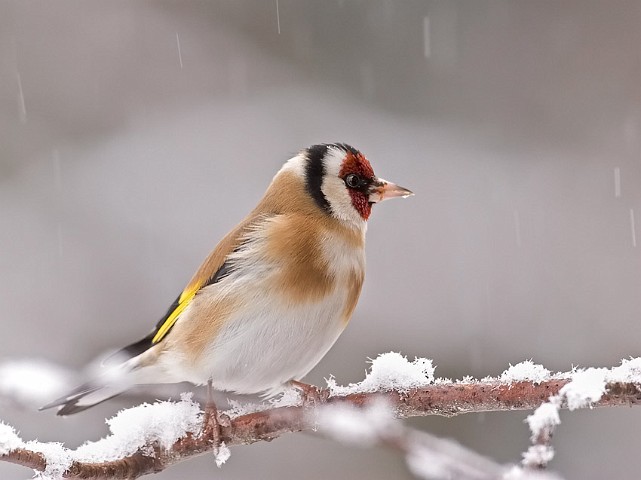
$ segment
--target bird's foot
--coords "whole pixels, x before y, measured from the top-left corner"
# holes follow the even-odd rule
[[[203,422],[203,435],[212,442],[214,454],[217,455],[221,444],[222,433],[221,430],[221,423],[218,417],[218,410],[214,402],[208,402],[205,407]]]
[[[213,398],[213,388],[212,383],[210,380],[207,385],[207,402],[204,409],[203,426],[203,436],[210,441],[213,447],[213,453],[217,458],[223,445],[222,438],[222,427],[229,427],[231,424],[230,419],[227,415],[218,413],[218,410]]]
[[[303,405],[304,406],[312,406],[327,402],[329,394],[328,390],[320,388],[314,385],[309,384],[294,380],[289,381],[291,387],[298,389],[300,393]]]

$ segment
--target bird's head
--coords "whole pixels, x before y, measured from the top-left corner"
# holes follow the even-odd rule
[[[369,218],[373,204],[395,197],[406,197],[412,195],[411,191],[376,176],[369,161],[361,152],[350,146],[342,143],[322,144],[312,146],[302,152],[299,158],[302,163],[302,172],[307,190],[318,206],[328,214],[338,219],[352,224],[361,225]]]

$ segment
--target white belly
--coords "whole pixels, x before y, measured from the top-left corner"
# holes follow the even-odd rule
[[[344,304],[345,292],[336,292],[317,305],[308,305],[304,308],[278,308],[261,302],[241,317],[234,318],[222,332],[218,341],[206,352],[198,369],[201,373],[201,383],[211,377],[215,388],[240,393],[253,393],[277,389],[289,380],[302,378],[318,363],[331,347],[345,327],[341,314]]]
[[[343,316],[346,292],[337,289],[321,302],[294,308],[279,305],[273,300],[255,299],[252,307],[242,309],[242,314],[233,315],[221,330],[214,343],[208,346],[195,363],[170,352],[164,352],[162,361],[169,376],[197,384],[205,384],[211,379],[215,389],[245,394],[264,392],[275,393],[288,381],[301,379],[318,363],[331,347],[346,326]]]

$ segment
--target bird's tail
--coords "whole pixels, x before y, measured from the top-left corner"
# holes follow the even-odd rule
[[[146,369],[140,369],[139,358],[135,357],[111,366],[88,382],[81,385],[66,395],[55,400],[40,408],[42,410],[59,407],[57,414],[63,416],[75,414],[112,398],[122,393],[137,384],[142,383],[140,374]]]
[[[59,407],[57,415],[64,416],[77,413],[110,399],[124,392],[129,387],[117,384],[113,385],[101,384],[101,382],[92,381],[84,384],[75,389],[68,394],[53,401],[40,408],[42,410]]]

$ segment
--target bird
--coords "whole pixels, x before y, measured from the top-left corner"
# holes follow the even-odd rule
[[[365,274],[365,234],[373,205],[388,199],[413,195],[412,191],[376,176],[367,158],[358,150],[344,143],[328,143],[310,146],[286,161],[274,177],[258,205],[218,243],[150,333],[142,339],[121,349],[108,360],[106,371],[62,397],[46,405],[42,409],[58,407],[58,415],[75,414],[122,393],[135,385],[144,384],[190,382],[196,385],[208,385],[216,390],[245,394],[276,395],[292,384],[306,385],[299,382],[324,357],[348,324],[360,296]]]

